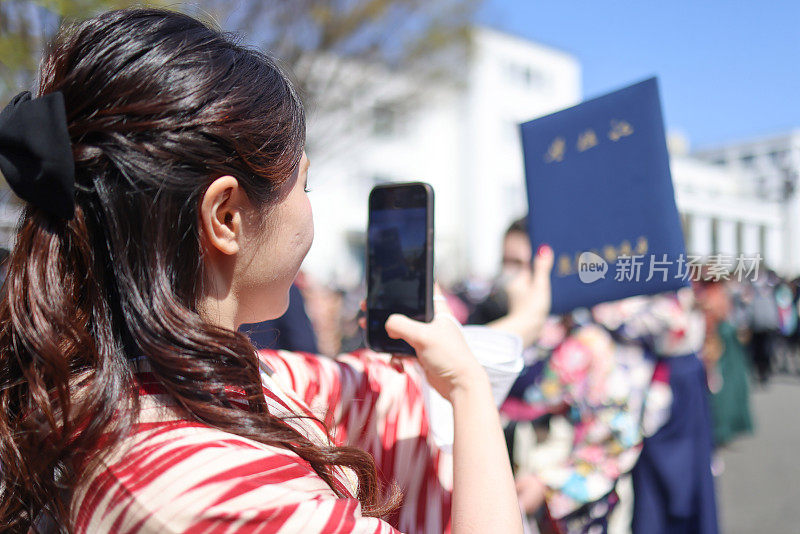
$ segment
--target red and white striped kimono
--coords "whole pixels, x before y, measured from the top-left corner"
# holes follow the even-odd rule
[[[413,358],[393,365],[389,357],[365,351],[342,355],[334,359],[300,353],[261,351],[262,379],[270,412],[276,415],[314,415],[325,421],[336,445],[355,445],[373,454],[382,480],[398,482],[405,497],[400,511],[386,521],[362,516],[360,503],[354,498],[339,498],[304,460],[287,449],[266,445],[183,419],[170,408],[170,399],[147,374],[141,374],[142,412],[133,437],[110,454],[74,493],[71,505],[73,524],[77,533],[223,532],[228,533],[342,533],[449,532],[453,458],[433,445],[421,390],[422,370]],[[328,443],[323,426],[310,418],[292,418],[287,421],[314,441]],[[349,469],[335,469],[338,486],[354,497],[356,489],[355,476]]]

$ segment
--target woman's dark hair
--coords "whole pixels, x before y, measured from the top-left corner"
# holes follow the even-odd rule
[[[282,198],[295,178],[305,139],[304,111],[294,87],[273,60],[258,51],[239,45],[232,37],[183,14],[163,10],[135,9],[112,11],[62,29],[46,52],[40,71],[39,94],[62,91],[76,166],[76,211],[70,220],[59,220],[30,205],[23,213],[0,302],[0,526],[22,531],[43,514],[50,514],[58,524],[68,526],[70,496],[102,441],[104,451],[129,434],[138,412],[134,359],[145,357],[158,381],[189,418],[244,437],[288,449],[303,457],[340,497],[332,472],[333,465],[352,468],[359,477],[358,497],[367,515],[383,516],[397,506],[397,492],[383,503],[373,457],[357,448],[319,446],[270,413],[264,400],[255,350],[245,335],[205,323],[196,309],[204,275],[197,206],[205,190],[217,176],[235,175],[251,201],[265,210]],[[249,408],[238,408],[225,393],[231,387],[244,391]]]
[[[526,216],[513,221],[509,226],[506,231],[504,235],[506,237],[513,233],[521,233],[527,236],[528,234],[528,225],[527,216]]]

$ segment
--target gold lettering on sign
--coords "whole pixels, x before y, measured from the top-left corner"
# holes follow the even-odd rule
[[[646,237],[642,236],[638,238],[636,248],[635,250],[637,255],[643,255],[647,253],[648,249],[648,241]]]
[[[587,251],[602,257],[607,263],[614,263],[621,257],[628,257],[628,262],[630,257],[635,256],[643,256],[647,254],[649,249],[649,242],[645,235],[637,238],[635,249],[629,240],[623,240],[618,247],[611,244],[607,244],[601,247],[601,249],[594,248]],[[580,256],[585,251],[580,251],[571,256],[569,254],[563,253],[558,256],[556,267],[557,276],[562,277],[576,274],[580,264]]]
[[[555,162],[559,162],[563,161],[566,149],[566,143],[564,137],[556,137],[550,145],[547,152],[544,157],[546,163],[550,163]]]
[[[579,135],[577,145],[578,151],[583,152],[599,144],[596,133],[591,129],[587,129]]]
[[[609,139],[615,142],[622,138],[633,134],[634,130],[630,123],[624,120],[610,120],[611,129],[608,135]]]
[[[572,273],[572,269],[570,257],[565,254],[559,255],[558,266],[558,272],[559,276],[564,276],[568,275]]]
[[[603,249],[603,255],[604,259],[608,262],[614,262],[617,258],[617,253],[615,248],[611,245],[606,245]]]

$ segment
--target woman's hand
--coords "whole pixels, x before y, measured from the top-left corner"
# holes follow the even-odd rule
[[[552,249],[546,245],[542,245],[537,252],[532,269],[522,269],[509,283],[505,288],[509,298],[509,314],[489,324],[490,327],[520,335],[525,347],[533,345],[538,338],[550,310],[551,302],[551,293],[550,274],[553,266],[554,256]]]
[[[522,523],[514,488],[513,478],[500,422],[487,375],[470,350],[457,321],[451,314],[444,298],[437,290],[434,303],[434,319],[429,323],[419,322],[399,314],[390,315],[385,325],[387,332],[392,338],[404,340],[412,346],[431,386],[452,403],[454,426],[453,463],[452,533],[457,534],[487,532],[522,533]]]
[[[434,319],[429,323],[416,321],[400,314],[391,314],[386,323],[386,331],[393,339],[402,339],[412,346],[431,386],[446,399],[452,401],[452,393],[456,390],[462,389],[488,381],[487,375],[472,353],[466,342],[459,324],[450,311],[444,298],[437,288],[434,300]]]

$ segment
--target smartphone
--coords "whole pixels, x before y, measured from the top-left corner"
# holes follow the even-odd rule
[[[399,353],[414,355],[413,348],[404,341],[389,338],[385,328],[386,319],[393,313],[400,313],[419,321],[431,322],[433,315],[433,284],[434,196],[432,187],[428,184],[420,182],[382,184],[373,188],[369,197],[367,244],[367,282],[366,339],[368,347],[379,352]]]

